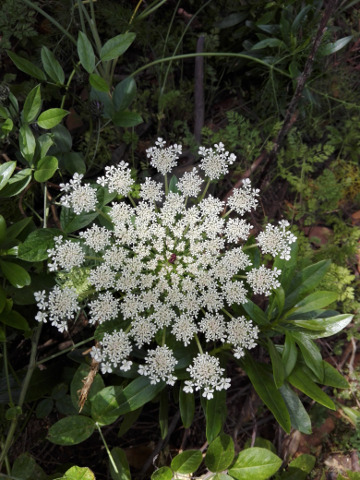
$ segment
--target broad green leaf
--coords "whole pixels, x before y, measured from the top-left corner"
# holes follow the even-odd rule
[[[104,388],[97,393],[91,400],[91,417],[97,422],[101,425],[110,425],[118,419],[120,415],[118,408],[122,400],[123,396],[123,388],[119,386],[110,386]]]
[[[285,300],[285,310],[289,309],[302,299],[306,293],[314,289],[320,282],[326,273],[330,266],[331,262],[327,260],[323,260],[315,264],[309,266],[304,269],[297,274],[287,290],[289,293]]]
[[[74,175],[74,173],[78,173],[85,174],[86,172],[86,165],[84,160],[81,154],[77,152],[70,152],[62,155],[62,159],[64,168],[72,175]]]
[[[345,314],[340,314],[329,317],[321,318],[317,318],[310,320],[293,320],[292,323],[298,327],[302,328],[307,330],[306,335],[310,338],[316,339],[331,336],[343,330],[353,319],[353,315]]]
[[[187,393],[183,391],[184,385],[182,384],[180,389],[179,396],[179,406],[180,410],[181,418],[184,428],[189,428],[191,425],[194,417],[195,407],[195,399],[193,394]]]
[[[306,364],[313,372],[321,383],[324,379],[324,367],[321,353],[318,347],[312,339],[308,338],[305,334],[298,332],[292,332],[292,335],[296,342],[299,347]]]
[[[40,85],[38,85],[32,89],[27,96],[24,105],[22,115],[23,113],[23,118],[25,122],[31,123],[37,116],[41,108],[41,92]]]
[[[311,426],[311,420],[303,405],[298,396],[291,388],[286,382],[280,389],[280,391],[282,396],[288,409],[291,421],[291,426],[297,430],[305,434],[311,434],[312,431]]]
[[[43,228],[31,232],[23,243],[19,245],[18,250],[18,257],[19,259],[31,262],[37,262],[45,260],[48,258],[48,254],[47,250],[54,247],[54,237],[61,235],[61,231],[57,229]]]
[[[30,61],[19,56],[13,52],[12,52],[8,50],[7,52],[9,56],[18,69],[37,79],[41,81],[46,81],[46,76],[42,70],[41,70],[37,67]]]
[[[282,464],[282,460],[276,455],[269,450],[257,447],[254,447],[243,450],[238,456],[233,466],[229,469],[228,474],[238,480],[266,480],[276,473]]]
[[[111,476],[113,480],[131,480],[131,475],[129,466],[126,455],[123,449],[115,447],[111,450],[111,454],[117,468],[117,472],[115,472],[112,462],[109,461],[110,471]]]
[[[26,159],[30,165],[34,156],[36,145],[36,141],[34,136],[29,126],[25,124],[20,127],[19,132],[19,145],[22,156]]]
[[[272,442],[269,440],[257,436],[254,441],[254,445],[251,447],[252,439],[250,438],[246,441],[243,448],[247,448],[257,447],[264,448],[273,452],[274,453],[276,453],[276,449]]]
[[[35,180],[41,183],[46,181],[52,178],[58,168],[58,161],[56,157],[50,156],[45,156],[38,161],[34,175]]]
[[[247,354],[243,361],[244,368],[250,379],[250,380],[259,396],[266,405],[271,411],[278,422],[285,431],[289,434],[291,427],[291,423],[289,413],[287,410],[286,405],[279,391],[276,387],[271,374],[268,373],[266,365],[254,361],[250,354]]]
[[[0,213],[0,245],[6,237],[6,232],[7,228],[5,218]]]
[[[12,467],[11,474],[12,478],[17,478],[23,480],[48,480],[48,477],[40,466],[36,462],[34,458],[28,453],[24,453],[19,456],[15,460]]]
[[[303,7],[300,11],[296,16],[292,24],[291,29],[291,30],[293,34],[297,34],[298,31],[300,27],[307,19],[307,14],[311,11],[312,7],[311,5],[306,5],[308,6]]]
[[[16,162],[14,161],[8,161],[1,165],[0,166],[0,191],[7,184],[10,178],[16,167]]]
[[[54,127],[59,124],[62,120],[69,112],[63,109],[59,108],[52,108],[42,112],[38,118],[37,122],[40,127],[46,129],[50,129]]]
[[[227,412],[226,401],[226,391],[224,390],[219,391],[215,390],[212,399],[205,401],[206,434],[207,441],[210,443],[218,436],[223,426],[226,419]]]
[[[276,301],[277,309],[277,314],[279,317],[283,310],[285,302],[285,292],[284,290],[281,286],[275,290],[274,293],[274,300]]]
[[[285,370],[283,362],[281,357],[270,338],[268,338],[268,348],[272,365],[273,375],[275,384],[278,389],[284,382],[285,376]]]
[[[337,388],[344,389],[349,388],[349,384],[345,377],[338,372],[339,371],[327,362],[323,360],[324,372],[324,379],[322,383],[325,385],[335,387],[333,388]]]
[[[94,474],[89,468],[85,467],[73,466],[65,472],[65,475],[59,479],[55,479],[58,480],[95,480],[95,476]]]
[[[41,58],[44,69],[47,74],[54,82],[58,84],[63,85],[65,81],[65,75],[63,69],[60,64],[57,60],[52,52],[44,45],[41,49]]]
[[[0,192],[0,197],[11,197],[16,195],[23,191],[30,182],[32,177],[32,171],[29,167],[29,169],[24,169],[17,173],[9,179],[8,183]],[[31,219],[28,220],[31,221]]]
[[[136,126],[142,123],[143,121],[142,117],[137,113],[126,110],[122,110],[115,113],[112,117],[113,122],[116,126],[125,127],[131,127]]]
[[[50,427],[47,439],[51,442],[58,445],[75,445],[84,441],[91,436],[95,428],[95,422],[91,418],[81,415],[72,415],[74,416],[69,416],[62,419],[57,422]]]
[[[257,50],[265,48],[278,48],[285,49],[287,48],[285,44],[282,40],[275,38],[268,38],[258,42],[252,46],[252,50]]]
[[[8,109],[7,109],[4,107],[0,105],[0,118],[2,118],[6,120],[7,118],[8,120],[9,114],[10,116]]]
[[[6,261],[0,260],[0,267],[4,276],[13,286],[17,288],[21,288],[25,286],[30,285],[31,281],[31,278],[27,271],[21,266],[15,263]]]
[[[21,220],[8,227],[7,232],[7,239],[12,240],[16,239],[25,228],[28,227],[32,220],[30,217]]]
[[[306,394],[306,395],[322,405],[330,409],[335,410],[336,407],[330,397],[309,378],[300,368],[296,367],[293,371],[288,378],[289,382],[296,388]]]
[[[179,180],[178,179],[175,175],[172,175],[172,176],[169,183],[169,191],[173,193],[179,193],[177,186]]]
[[[77,45],[77,49],[79,57],[80,62],[84,69],[90,74],[94,71],[95,67],[95,55],[91,43],[87,37],[86,34],[80,31],[78,36]]]
[[[50,398],[46,398],[42,400],[37,404],[35,412],[38,419],[42,419],[47,417],[51,412],[54,406],[54,400]]]
[[[72,138],[70,133],[68,129],[62,124],[58,124],[52,129],[51,133],[54,144],[51,150],[51,154],[56,156],[60,153],[66,153],[71,151],[72,145]]]
[[[285,370],[286,377],[289,375],[295,366],[297,358],[298,351],[296,347],[295,341],[290,332],[287,332],[285,338],[284,349],[282,355],[282,362],[284,366]]]
[[[47,133],[38,137],[38,143],[40,147],[40,158],[45,157],[48,152],[49,148],[53,145],[53,141],[52,134]]]
[[[77,214],[72,211],[71,209],[63,207],[61,211],[60,217],[60,221],[62,229],[63,229],[64,233],[71,233],[75,231],[79,230],[90,224],[98,216],[98,212],[93,212]]]
[[[138,419],[144,407],[140,407],[139,409],[131,411],[124,415],[118,432],[118,437],[122,437],[134,424]]]
[[[232,439],[229,435],[224,434],[220,434],[209,446],[205,458],[205,464],[211,472],[220,472],[228,468],[231,464],[233,462],[235,450],[234,449],[234,443]]]
[[[23,412],[22,413],[22,408],[19,406],[15,406],[13,407],[9,407],[5,412],[5,419],[8,420],[12,420],[20,416]]]
[[[116,58],[120,56],[128,49],[135,39],[136,34],[132,32],[127,33],[118,35],[112,38],[105,43],[101,49],[100,55],[101,61],[108,61]]]
[[[211,477],[209,478],[212,480],[233,480],[233,477],[230,477],[229,475],[222,473],[217,473]]]
[[[185,474],[189,474],[195,472],[199,467],[202,461],[202,454],[200,450],[187,450],[175,456],[171,463],[171,467],[176,473]]]
[[[79,393],[82,388],[84,384],[84,380],[89,374],[91,370],[91,366],[83,363],[81,363],[74,375],[71,383],[70,388],[71,399],[74,407],[79,411]],[[82,414],[86,415],[90,415],[91,409],[90,402],[93,397],[104,388],[104,382],[100,374],[96,374],[87,395],[87,399],[81,411]]]
[[[294,460],[289,463],[288,468],[286,472],[282,473],[279,480],[307,480],[309,475],[312,471],[315,465],[316,461],[316,457],[311,455],[305,454],[300,455]]]
[[[27,321],[26,320],[21,314],[14,310],[9,310],[11,311],[3,311],[0,315],[0,322],[1,322],[6,325],[16,329],[26,331],[30,331],[30,328]]]
[[[168,467],[165,466],[160,468],[153,473],[151,477],[151,480],[172,480],[173,478],[173,471]]]
[[[336,301],[339,295],[335,292],[323,291],[318,291],[309,295],[295,305],[294,312],[296,315],[312,311],[323,308]]]
[[[105,92],[109,92],[109,86],[105,80],[103,78],[96,74],[92,73],[89,77],[89,82],[92,87],[99,91]]]
[[[1,129],[4,135],[6,136],[13,130],[14,124],[11,118],[7,118],[1,125]]]
[[[136,84],[134,78],[129,76],[116,85],[115,89],[112,96],[113,101],[114,105],[116,111],[122,111],[128,108],[136,96]]]
[[[346,46],[353,38],[352,34],[351,36],[344,37],[326,45],[320,50],[321,55],[325,56],[328,55],[332,54],[340,50]]]
[[[268,324],[270,320],[267,317],[263,310],[250,300],[247,300],[247,302],[241,305],[250,318],[252,320],[258,325],[264,325]]]

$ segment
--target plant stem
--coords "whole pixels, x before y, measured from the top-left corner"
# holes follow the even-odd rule
[[[68,352],[73,350],[74,349],[91,341],[94,340],[95,337],[94,336],[75,344],[70,347],[48,357],[37,362],[36,361],[36,366],[40,365],[51,360]]]
[[[110,461],[113,467],[116,474],[120,473],[119,472],[115,462],[107,444],[107,443],[103,435],[100,427],[97,421],[95,424],[99,432],[101,438],[104,445]]]
[[[194,336],[194,337],[199,350],[200,354],[203,354],[203,350],[198,337],[196,333]]]
[[[211,182],[211,180],[209,179],[199,199],[199,201],[203,200],[206,194]]]
[[[7,351],[6,338],[5,339],[3,343],[3,359],[5,374],[7,389],[8,390],[9,402],[10,406],[14,405],[11,392],[10,380],[9,377],[8,364]],[[5,337],[6,337],[6,328],[4,325],[4,333]]]

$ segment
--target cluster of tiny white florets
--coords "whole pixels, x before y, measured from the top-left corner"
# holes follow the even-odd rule
[[[97,199],[96,190],[88,184],[82,185],[82,181],[83,175],[81,174],[75,173],[72,178],[68,184],[60,184],[60,189],[67,194],[63,195],[60,202],[62,206],[72,209],[76,214],[79,214],[93,211],[95,208],[97,203]]]
[[[63,272],[70,277],[73,269],[87,269],[88,313],[90,324],[105,324],[110,321],[118,323],[115,331],[106,333],[98,346],[93,348],[91,354],[101,365],[102,373],[110,372],[117,368],[128,370],[131,365],[129,358],[134,345],[140,349],[154,342],[160,332],[171,334],[186,347],[199,335],[206,341],[231,344],[236,358],[241,358],[247,349],[255,348],[260,330],[243,316],[238,317],[230,313],[234,305],[245,304],[252,294],[270,294],[279,284],[280,270],[266,267],[253,268],[245,244],[253,227],[245,219],[222,214],[227,206],[241,217],[257,206],[259,190],[252,188],[250,180],[244,180],[242,187],[235,190],[226,203],[210,195],[187,207],[188,197],[198,197],[203,180],[195,169],[184,174],[177,184],[177,189],[164,195],[163,185],[147,178],[140,189],[140,202],[134,207],[124,201],[114,202],[107,212],[112,223],[113,231],[95,224],[80,233],[80,238],[71,240],[56,237],[54,248],[48,250],[50,270]],[[76,292],[68,287],[56,286],[47,297],[43,291],[36,294],[39,310],[37,321],[49,321],[62,330],[79,310]],[[212,398],[214,391],[228,388],[230,384],[216,356],[200,353],[188,369],[191,378],[186,384],[185,391],[201,390],[206,398]],[[139,367],[139,374],[148,376],[153,384],[164,380],[172,386],[175,381],[174,369],[177,362],[170,348],[165,344],[147,352],[144,365]],[[283,221],[278,227],[268,226],[257,238],[257,243],[262,252],[289,259],[290,245],[296,238],[285,228],[289,225]],[[235,161],[235,156],[226,151],[221,143],[212,149],[200,148],[202,159],[200,163],[208,182],[228,172],[228,166]],[[129,194],[133,184],[130,170],[124,161],[116,167],[106,167],[105,175],[96,181],[110,191],[125,196]],[[96,207],[96,189],[94,198],[84,199],[88,192],[81,184],[82,176],[77,175],[61,189],[67,194],[62,204],[78,213],[91,211],[90,206]],[[147,150],[151,165],[164,175],[171,171],[181,153],[181,145],[166,147],[163,139],[158,139],[155,147]]]

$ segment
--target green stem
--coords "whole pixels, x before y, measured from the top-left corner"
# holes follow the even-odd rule
[[[233,317],[233,315],[232,315],[224,308],[220,309],[228,316],[232,319]]]
[[[169,190],[168,182],[168,178],[166,173],[164,177],[165,189],[165,195],[167,195]]]
[[[112,221],[109,215],[104,212],[98,208],[96,206],[96,211],[99,215],[103,216],[106,220],[110,222]]]
[[[23,406],[28,389],[34,370],[36,367],[36,355],[38,343],[41,334],[42,324],[40,324],[34,331],[33,337],[31,343],[31,350],[29,363],[27,371],[24,379],[22,385],[18,402],[18,406],[21,407]],[[18,416],[12,420],[9,428],[4,446],[0,455],[0,472],[2,467],[3,462],[6,461],[7,455],[10,448],[12,444],[16,429],[18,420]]]
[[[95,424],[99,432],[101,438],[104,445],[110,461],[116,474],[120,473],[119,472],[113,457],[110,451],[106,441],[103,435],[100,427],[97,421]]]
[[[7,347],[6,340],[6,326],[4,326],[4,331],[5,339],[3,343],[3,359],[5,374],[6,382],[8,393],[9,399],[9,403],[11,407],[14,406],[11,391],[10,381],[8,367]]]
[[[76,69],[74,68],[71,73],[65,86],[66,92],[63,96],[61,102],[60,108],[63,108],[65,103],[65,101],[70,84],[76,72]],[[80,61],[79,63],[76,65],[80,65]]]
[[[44,184],[44,198],[43,203],[44,201],[43,207],[44,213],[43,224],[43,228],[47,228],[47,192],[47,186],[45,182]]]
[[[73,350],[78,347],[83,345],[95,339],[95,337],[91,337],[78,343],[73,345],[70,347],[48,357],[37,362],[36,361],[36,366],[40,365],[53,359],[64,354]]]
[[[199,201],[203,200],[207,192],[211,182],[211,180],[209,179],[199,199]]]
[[[202,353],[203,355],[203,350],[198,337],[196,333],[194,336],[198,349],[201,355]]]
[[[137,207],[135,202],[130,193],[129,192],[128,197],[129,199],[134,208],[135,208]]]

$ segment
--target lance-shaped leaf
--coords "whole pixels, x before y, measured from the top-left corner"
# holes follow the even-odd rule
[[[54,127],[59,124],[62,120],[69,112],[63,109],[59,108],[53,108],[45,111],[41,113],[37,121],[38,125],[42,128],[46,129],[50,129]]]
[[[7,51],[8,54],[11,59],[18,69],[37,79],[42,81],[46,81],[46,75],[37,67],[31,62],[30,61],[19,56],[13,52],[9,51]]]
[[[63,69],[60,64],[57,60],[52,52],[44,45],[41,49],[41,58],[44,69],[47,74],[55,83],[63,85],[65,80],[65,75]]]
[[[288,378],[289,382],[295,387],[317,402],[326,407],[335,411],[335,407],[334,403],[328,395],[320,388],[297,366],[293,371]]]
[[[30,123],[36,118],[40,110],[41,106],[41,94],[40,85],[38,85],[32,89],[27,96],[24,105],[23,111],[22,113],[24,121]]]
[[[135,39],[136,34],[132,32],[127,33],[118,35],[112,38],[105,43],[101,49],[100,55],[101,61],[108,61],[116,58],[120,56],[128,49]]]
[[[86,34],[80,31],[78,36],[77,45],[77,49],[79,57],[80,62],[83,67],[88,73],[92,73],[95,68],[95,55],[91,43],[87,37]]]

